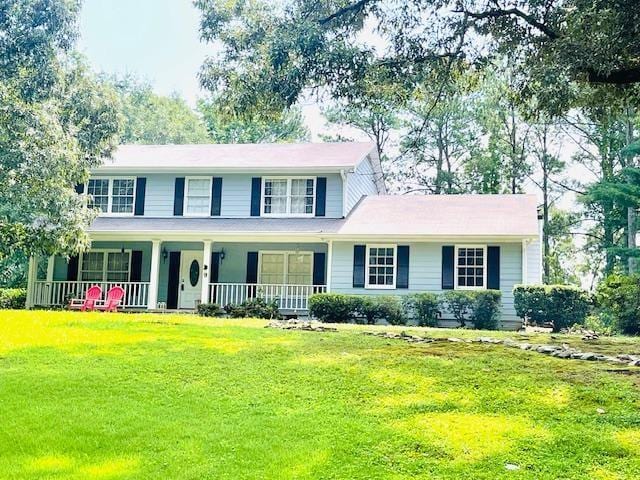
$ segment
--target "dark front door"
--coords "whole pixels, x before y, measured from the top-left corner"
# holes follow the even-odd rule
[[[180,265],[181,253],[179,252],[170,252],[169,257],[169,263],[167,299],[167,309],[178,309],[179,287]]]

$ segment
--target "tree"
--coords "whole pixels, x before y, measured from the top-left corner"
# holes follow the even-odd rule
[[[150,85],[138,81],[131,77],[117,78],[104,78],[104,81],[113,86],[118,93],[119,101],[118,109],[124,119],[120,136],[120,143],[127,144],[191,144],[206,143],[210,140],[202,118],[188,106],[185,100],[176,94],[167,97],[154,93]]]
[[[310,134],[304,123],[304,119],[300,110],[295,108],[288,109],[267,118],[256,116],[252,117],[235,115],[224,111],[220,108],[220,102],[213,98],[198,101],[198,110],[202,116],[210,141],[214,143],[263,143],[296,142],[308,141]]]
[[[91,219],[91,212],[85,207],[83,198],[75,193],[74,185],[86,179],[89,167],[97,165],[102,157],[108,156],[115,142],[118,125],[115,93],[95,80],[81,60],[74,56],[72,50],[78,6],[77,2],[62,0],[7,0],[0,4],[0,176],[0,256],[9,255],[19,250],[28,254],[76,253],[89,245],[85,229]]]

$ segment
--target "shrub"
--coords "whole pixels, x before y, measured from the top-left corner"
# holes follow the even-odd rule
[[[590,310],[591,299],[588,293],[578,287],[563,285],[515,285],[514,290],[514,304],[517,315],[526,321],[538,325],[551,325],[555,332],[575,324],[584,324],[585,319]]]
[[[311,316],[316,318],[322,322],[339,323],[355,322],[357,313],[362,310],[362,299],[358,297],[344,294],[321,293],[311,295],[309,299],[309,312]]]
[[[281,318],[277,301],[268,302],[263,298],[259,297],[245,301],[238,305],[226,305],[224,308],[228,315],[234,318],[252,318],[275,319]]]
[[[616,327],[615,318],[609,311],[604,310],[587,316],[584,325],[586,329],[594,331],[601,335],[611,336],[615,334],[617,329]]]
[[[461,327],[465,327],[468,320],[468,316],[472,310],[474,301],[473,296],[471,291],[457,290],[451,290],[444,293],[441,297],[441,305],[450,311],[454,317],[459,323]]]
[[[437,295],[430,293],[417,293],[405,296],[403,300],[404,309],[407,316],[414,320],[416,320],[419,326],[426,326],[433,327],[437,326],[438,319],[440,314],[439,303]]]
[[[26,305],[26,289],[20,288],[5,288],[7,289],[0,288],[0,309],[24,309]]]
[[[382,320],[392,325],[405,325],[407,320],[400,297],[392,296],[369,296],[361,298],[360,312],[366,319],[367,324],[375,324]]]
[[[500,314],[501,298],[501,292],[498,290],[471,291],[473,300],[471,318],[476,329],[485,329],[490,330],[498,328]]]
[[[197,305],[197,312],[200,316],[209,317],[217,317],[222,315],[226,312],[216,303],[202,303]]]
[[[609,312],[613,317],[614,324],[617,330],[626,334],[636,334],[640,333],[640,275],[632,275],[612,274],[599,284],[596,293],[596,301],[598,306],[606,312]]]

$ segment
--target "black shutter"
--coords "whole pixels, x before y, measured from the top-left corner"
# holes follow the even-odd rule
[[[210,273],[209,278],[209,283],[218,283],[219,279],[220,252],[212,252],[211,255]]]
[[[222,177],[213,177],[212,180],[211,205],[211,216],[221,216],[222,185]]]
[[[169,257],[169,267],[167,287],[167,309],[177,309],[178,305],[178,296],[180,269],[180,258],[181,254],[178,250],[177,252],[170,252]]]
[[[442,246],[442,290],[450,289],[454,289],[454,256],[455,250],[454,246]]]
[[[500,290],[500,246],[489,246],[487,249],[487,288],[491,289]]]
[[[260,216],[261,191],[262,189],[262,181],[261,177],[252,177],[251,198],[250,216]]]
[[[246,283],[251,284],[257,284],[258,278],[258,252],[248,252],[247,255],[246,278]]]
[[[325,281],[326,255],[324,252],[315,252],[313,260],[313,285],[325,285]]]
[[[75,190],[77,194],[82,194],[84,193],[84,189],[85,185],[84,183],[80,183],[75,186]]]
[[[72,256],[68,259],[67,272],[67,281],[77,281],[78,279],[79,259],[79,255],[74,255],[76,256]]]
[[[326,212],[326,193],[327,177],[318,177],[316,180],[315,216],[321,217],[325,216]]]
[[[131,251],[131,261],[130,282],[142,282],[142,264],[143,252],[138,250]]]
[[[145,202],[146,184],[146,177],[138,177],[136,180],[136,191],[135,206],[134,215],[139,216],[144,215]]]
[[[185,177],[179,177],[175,179],[174,202],[174,216],[183,216],[184,200]]]
[[[361,288],[365,286],[365,267],[366,245],[354,245],[354,249],[353,280],[353,288]]]
[[[409,246],[397,246],[397,267],[396,284],[396,288],[403,289],[409,288]]]

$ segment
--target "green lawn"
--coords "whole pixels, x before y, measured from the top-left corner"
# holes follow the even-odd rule
[[[334,334],[264,329],[264,322],[253,320],[205,320],[190,316],[0,311],[0,478],[121,478],[262,479],[267,478],[424,479],[635,479],[640,478],[640,370],[605,364],[560,360],[534,353],[490,345],[446,343],[418,345],[361,335],[361,327],[347,327]],[[639,340],[609,340],[622,352],[639,351]],[[424,335],[464,336],[478,333],[421,329]]]

